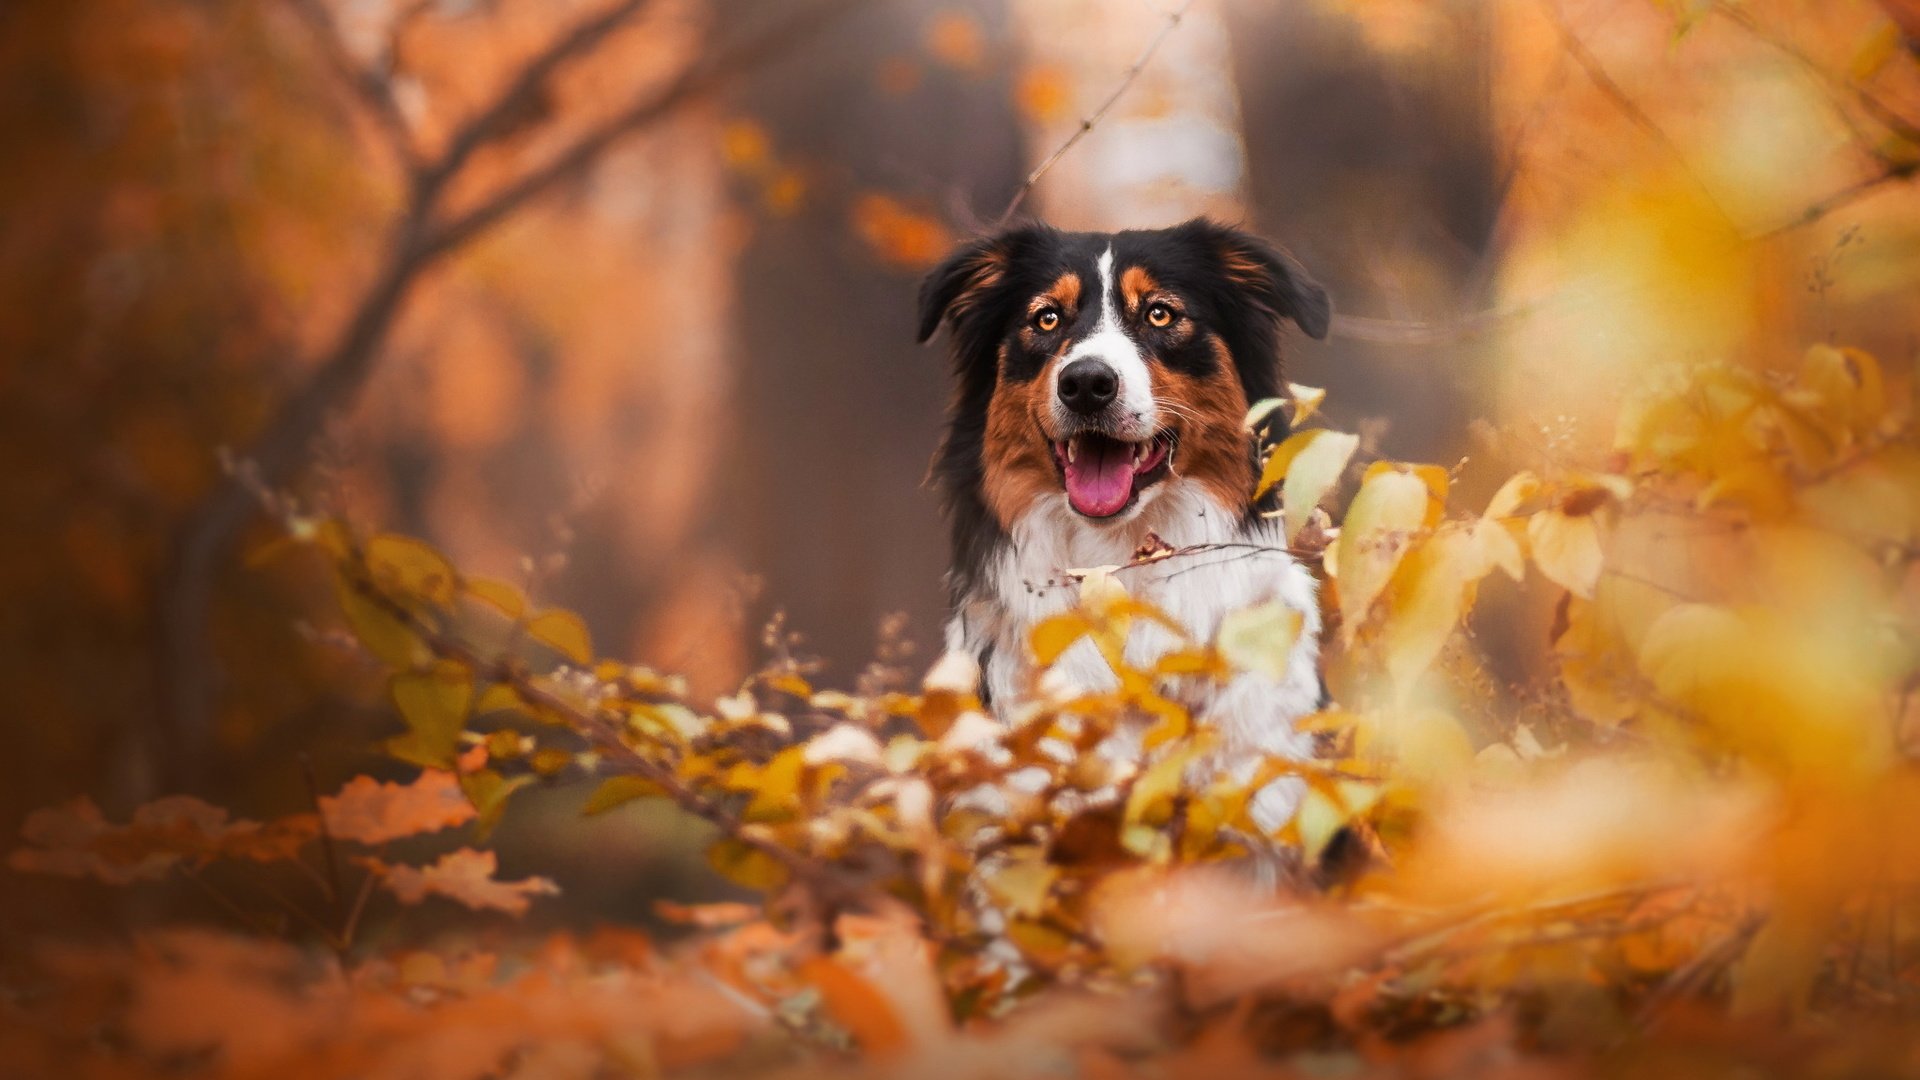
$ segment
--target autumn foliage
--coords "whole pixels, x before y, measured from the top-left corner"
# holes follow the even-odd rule
[[[166,414],[161,389],[134,384],[109,427],[163,483],[173,517],[209,489],[237,492],[272,525],[230,572],[322,584],[300,665],[262,649],[235,677],[288,694],[353,664],[378,687],[379,764],[323,784],[305,756],[291,813],[170,794],[112,815],[82,796],[31,812],[6,856],[9,873],[110,894],[128,916],[113,934],[0,940],[0,1075],[40,1078],[1026,1077],[1920,1075],[1920,392],[1910,338],[1914,231],[1889,213],[1877,227],[1905,241],[1868,247],[1837,217],[1870,196],[1909,197],[1920,153],[1914,5],[1891,1],[1792,21],[1767,4],[1621,4],[1616,34],[1657,48],[1592,47],[1555,2],[1499,24],[1527,47],[1504,52],[1504,96],[1584,78],[1573,106],[1524,119],[1497,278],[1495,414],[1467,460],[1398,461],[1391,438],[1312,385],[1255,405],[1244,423],[1261,450],[1259,493],[1322,586],[1329,707],[1301,721],[1317,745],[1312,758],[1219,762],[1210,724],[1169,687],[1285,663],[1301,620],[1278,605],[1252,606],[1141,670],[1123,648],[1134,627],[1176,623],[1128,590],[1137,566],[1245,554],[1147,545],[1126,565],[1070,568],[1080,603],[1032,633],[1038,680],[1021,705],[987,709],[968,659],[891,653],[859,680],[829,680],[776,622],[758,671],[714,695],[701,682],[741,668],[693,654],[681,670],[635,662],[633,640],[596,641],[583,605],[555,604],[540,561],[509,581],[445,545],[375,528],[366,507],[264,476],[256,463],[197,451],[238,424]],[[515,871],[492,841],[540,795],[571,799],[565,821],[657,822],[698,849],[714,886],[658,900],[617,927],[556,926],[555,898],[588,883]],[[699,76],[664,20],[631,33],[632,72],[581,44],[564,96],[478,128],[477,161],[427,223],[455,221],[597,129],[605,87]],[[493,446],[520,393],[505,346],[474,326],[520,253],[576,255],[539,231],[506,234],[460,268],[463,291],[414,306],[480,374],[427,395],[431,424],[454,446]],[[1793,170],[1702,120],[1722,86],[1705,77],[1651,101],[1661,63],[1707,65],[1744,47],[1774,55],[1839,117],[1824,143],[1789,109],[1782,124],[1867,171]],[[550,281],[520,299],[589,370],[547,404],[567,436],[618,424],[626,325]],[[158,562],[137,527],[76,516],[61,534],[58,575],[6,567],[34,597],[81,593],[121,616],[139,607],[134,571],[100,555],[103,534],[136,538],[132,564]],[[966,230],[911,197],[847,190],[841,225],[875,263],[911,274]],[[715,122],[708,152],[771,220],[798,213],[824,175],[739,116]],[[717,479],[660,465],[652,444],[632,452],[634,534],[664,579],[698,555],[685,507]],[[1333,0],[1371,47],[1400,56],[1441,32],[1443,4]],[[975,79],[997,62],[983,25],[956,9],[926,20],[926,63]],[[35,704],[82,694],[119,653],[85,654],[86,665],[23,674],[13,710],[58,735]],[[1065,76],[1041,64],[1009,83],[1030,122],[1072,122]],[[1088,639],[1119,675],[1117,690],[1090,695],[1045,674],[1054,659]],[[445,38],[434,93],[468,104],[490,100]],[[458,144],[460,125],[441,115],[392,150],[402,157]],[[1269,831],[1248,808],[1272,788],[1297,799],[1298,812]],[[564,239],[600,230],[585,202],[546,211]],[[659,443],[693,447],[694,409],[671,407]],[[1101,752],[1122,725],[1145,732],[1140,761]],[[38,461],[42,437],[15,425],[0,448]],[[897,57],[878,85],[905,88],[925,73]],[[130,333],[157,338],[166,313],[141,309]],[[191,896],[198,921],[181,923],[161,896]],[[21,505],[41,517],[62,498],[49,488]],[[488,486],[469,460],[455,492]],[[1867,313],[1837,332],[1830,308]],[[258,206],[241,223],[286,224]],[[225,32],[267,34],[249,15]]]
[[[464,575],[428,545],[286,510],[290,537],[330,566],[346,627],[385,666],[400,727],[389,750],[422,769],[409,784],[354,779],[308,814],[255,823],[192,799],[161,799],[116,825],[84,801],[34,815],[13,867],[125,884],[227,862],[297,865],[323,899],[352,897],[343,922],[300,932],[339,951],[326,961],[277,942],[177,932],[134,947],[50,947],[34,960],[43,991],[9,1011],[10,1053],[50,1062],[70,1053],[134,1076],[188,1053],[229,1075],[360,1075],[430,1058],[434,1076],[543,1075],[550,1069],[665,1071],[695,1064],[837,1073],[858,1060],[880,1069],[1032,1070],[1051,1054],[1126,1076],[1348,1044],[1379,1065],[1418,1052],[1463,1066],[1478,1054],[1681,1053],[1744,1054],[1743,1024],[1786,1017],[1897,1026],[1916,952],[1906,885],[1920,855],[1898,823],[1920,814],[1920,784],[1906,755],[1919,606],[1920,458],[1909,396],[1863,351],[1819,345],[1790,373],[1705,364],[1643,389],[1621,418],[1609,467],[1512,476],[1484,508],[1450,506],[1446,468],[1377,461],[1339,498],[1356,439],[1304,426],[1270,453],[1263,482],[1280,487],[1298,553],[1324,567],[1339,616],[1329,674],[1339,705],[1304,722],[1323,738],[1315,761],[1270,760],[1243,782],[1195,768],[1210,744],[1206,724],[1158,691],[1164,677],[1217,678],[1285,656],[1296,628],[1256,610],[1140,672],[1119,648],[1132,622],[1165,618],[1126,593],[1127,566],[1081,569],[1083,606],[1038,628],[1032,644],[1041,663],[1090,635],[1123,676],[1117,692],[1088,696],[1061,687],[1009,716],[982,712],[969,664],[943,659],[916,692],[858,696],[815,686],[794,661],[777,662],[706,708],[671,675],[596,656],[576,616],[530,606],[515,586]],[[583,813],[661,799],[715,828],[711,866],[763,901],[663,909],[695,933],[668,949],[627,933],[447,955],[426,947],[365,951],[353,936],[370,893],[519,914],[555,883],[498,880],[492,853],[465,847],[418,866],[384,853],[405,836],[496,821],[522,787],[575,773],[599,778]],[[1467,672],[1457,628],[1495,578],[1558,598],[1544,645],[1558,667],[1530,720],[1506,723]],[[1300,813],[1270,836],[1247,816],[1249,796],[1270,782],[1303,787]],[[1094,752],[1118,721],[1153,718],[1139,767]],[[201,986],[230,1000],[181,1015],[165,1006]],[[1280,852],[1284,879],[1270,895],[1250,867]],[[1854,1050],[1888,1066],[1908,1060],[1867,1041]],[[1316,395],[1295,387],[1298,421]],[[1315,507],[1345,502],[1337,525]]]

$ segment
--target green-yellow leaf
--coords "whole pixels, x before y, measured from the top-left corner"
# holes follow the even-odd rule
[[[790,876],[788,868],[780,861],[758,848],[737,839],[728,838],[717,842],[708,851],[709,864],[723,876],[738,885],[760,891],[772,891],[784,885]]]
[[[417,539],[396,535],[380,535],[369,540],[365,547],[365,562],[374,578],[383,588],[397,590],[409,599],[423,600],[439,606],[450,604],[454,600],[458,575],[446,557],[433,547]]]
[[[563,609],[550,609],[528,620],[525,629],[530,637],[554,649],[578,665],[591,664],[593,655],[589,632],[581,616]]]
[[[1278,680],[1285,679],[1292,651],[1299,639],[1303,621],[1301,613],[1276,600],[1231,612],[1221,620],[1217,641],[1219,653],[1234,666]]]
[[[524,613],[526,602],[525,597],[518,588],[508,583],[488,578],[466,578],[462,584],[467,594],[495,608],[510,619],[517,619]]]
[[[412,748],[440,767],[451,767],[459,747],[460,736],[465,728],[473,695],[472,677],[464,665],[450,661],[441,661],[424,670],[394,674],[390,681],[390,691],[397,708],[408,726]]]
[[[1060,870],[1046,861],[1044,848],[1036,845],[1027,845],[1007,849],[1007,862],[988,867],[984,879],[985,888],[991,897],[1011,915],[1026,918],[1037,918],[1043,914],[1053,885],[1060,875]]]
[[[366,596],[342,575],[336,574],[334,580],[336,597],[343,615],[355,637],[366,650],[389,668],[408,668],[425,661],[429,654],[425,645],[417,635],[384,607]]]
[[[524,774],[506,778],[492,769],[482,769],[460,775],[460,786],[477,812],[476,832],[482,839],[490,834],[503,814],[509,797],[517,790],[535,782],[535,777]]]
[[[653,781],[636,775],[615,775],[604,780],[589,797],[583,809],[584,814],[590,816],[601,814],[638,799],[663,796],[665,790]]]

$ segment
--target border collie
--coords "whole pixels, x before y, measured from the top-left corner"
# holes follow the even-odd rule
[[[1317,666],[1320,620],[1313,577],[1287,554],[1282,530],[1253,507],[1257,449],[1243,424],[1251,402],[1280,395],[1280,325],[1288,319],[1315,339],[1326,336],[1332,312],[1326,295],[1291,259],[1250,235],[1201,218],[1165,230],[1073,234],[1042,226],[1021,227],[964,246],[928,276],[919,295],[919,341],[947,325],[958,386],[932,476],[951,523],[949,648],[970,656],[981,670],[981,696],[1005,710],[1033,696],[1036,686],[1028,644],[1031,628],[1077,601],[1068,569],[1124,564],[1153,540],[1195,552],[1130,568],[1118,578],[1134,596],[1158,605],[1204,643],[1226,613],[1274,599],[1300,612],[1303,630],[1281,678],[1242,672],[1223,684],[1171,688],[1220,738],[1219,765],[1249,773],[1263,753],[1306,757],[1312,741],[1292,725],[1319,705],[1322,691]],[[1052,674],[1080,692],[1113,688],[1117,679],[1089,640],[1063,653]],[[1136,622],[1127,644],[1128,661],[1145,669],[1177,642],[1164,628]],[[1282,782],[1255,798],[1254,819],[1269,830],[1291,817],[1299,785]],[[1137,730],[1104,750],[1139,759]]]

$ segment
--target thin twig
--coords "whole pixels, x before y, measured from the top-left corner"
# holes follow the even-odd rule
[[[373,892],[378,879],[376,874],[369,872],[364,879],[340,931],[340,949],[343,953],[350,951],[357,935],[357,929],[366,906]]]
[[[1920,172],[1920,162],[1904,162],[1889,165],[1880,171],[1848,185],[1813,203],[1792,219],[1760,233],[1757,239],[1769,239],[1814,223],[1872,193],[1885,185],[1910,179]]]
[[[1166,14],[1162,25],[1108,96],[1089,116],[1085,117],[1064,142],[1028,174],[997,220],[996,227],[1006,227],[1040,179],[1082,139],[1093,130],[1116,104],[1150,62],[1160,47],[1179,25],[1191,7],[1193,0],[1186,0],[1180,7]]]
[[[185,878],[196,886],[211,900],[255,934],[264,937],[275,937],[278,933],[258,917],[242,908],[231,898],[208,883],[196,869],[186,868],[181,872]]]
[[[327,820],[310,755],[303,752],[298,756],[303,777],[317,821],[326,874],[322,884],[336,919],[340,917],[343,898],[336,847]]]

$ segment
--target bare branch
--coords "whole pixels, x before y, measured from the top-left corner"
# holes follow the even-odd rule
[[[455,219],[431,229],[423,237],[424,250],[431,254],[464,244],[535,199],[588,171],[613,144],[675,112],[689,101],[709,93],[725,81],[762,64],[841,15],[868,0],[824,0],[731,47],[724,48],[692,64],[664,86],[644,94],[613,117],[585,133],[549,161],[513,181]]]
[[[429,269],[492,225],[568,180],[587,172],[613,144],[673,114],[677,108],[778,55],[864,0],[818,0],[743,43],[694,61],[664,88],[653,91],[581,137],[560,154],[448,223],[436,226],[437,197],[457,170],[444,170],[445,161],[426,168],[409,211],[392,226],[384,261],[337,339],[242,456],[253,465],[255,481],[269,488],[284,488],[304,464],[329,417],[352,402],[369,378],[403,303]],[[197,762],[206,752],[218,679],[206,650],[213,590],[226,552],[257,508],[248,483],[231,475],[186,516],[175,533],[157,597],[155,678],[171,775],[165,778],[176,787],[192,787]],[[514,112],[505,102],[538,86],[571,57],[607,37],[611,15],[632,5],[626,3],[575,28],[529,63],[541,73],[515,76],[496,103],[481,111],[446,154],[464,159],[497,135],[496,127]]]
[[[997,220],[996,227],[1004,227],[1023,204],[1039,180],[1103,119],[1116,104],[1150,62],[1162,44],[1180,24],[1192,5],[1192,0],[1186,0],[1181,6],[1166,14],[1162,25],[1105,100],[1075,128],[1072,134],[1027,175]]]
[[[1399,320],[1335,313],[1330,336],[1337,339],[1400,346],[1429,346],[1453,343],[1486,333],[1503,321],[1527,314],[1526,307],[1470,313],[1455,319],[1438,322]]]
[[[1704,199],[1723,218],[1731,220],[1711,191],[1693,169],[1685,153],[1607,72],[1595,54],[1588,48],[1564,17],[1555,0],[1540,0],[1539,6],[1554,28],[1564,47],[1601,93],[1631,122],[1664,150],[1675,162]]]
[[[512,80],[496,96],[493,101],[473,116],[452,136],[440,158],[420,171],[415,194],[416,206],[425,211],[449,181],[479,149],[515,130],[516,123],[536,102],[553,77],[572,62],[588,54],[647,5],[648,0],[618,0],[603,11],[583,19],[526,62]]]
[[[306,26],[316,42],[326,63],[368,112],[403,168],[411,174],[419,168],[418,152],[412,130],[398,104],[389,77],[360,65],[347,47],[331,11],[323,0],[286,0],[295,16]]]
[[[1920,172],[1920,162],[1905,162],[1890,165],[1882,170],[1846,186],[1808,206],[1791,220],[1765,231],[1757,239],[1772,238],[1816,222],[1828,215],[1863,198],[1888,184],[1910,179]]]

